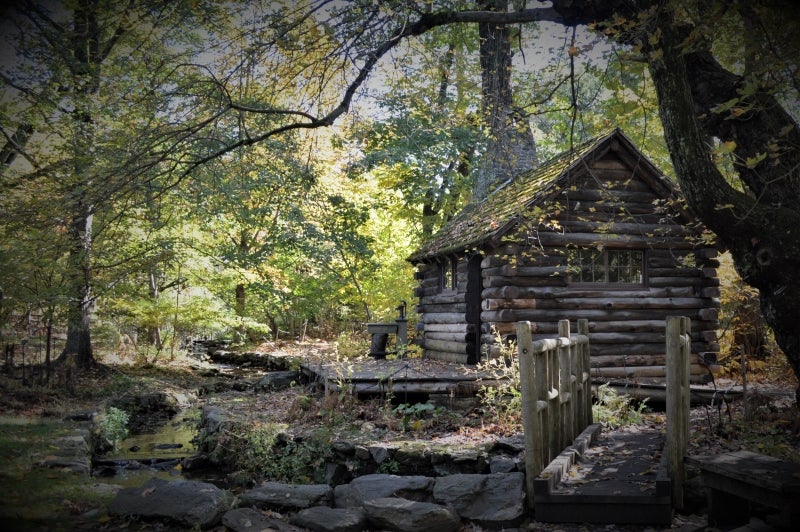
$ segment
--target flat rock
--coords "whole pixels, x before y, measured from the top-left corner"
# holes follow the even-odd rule
[[[154,477],[149,480],[140,487],[131,487],[120,490],[110,504],[108,510],[110,514],[124,516],[134,516],[146,519],[167,519],[187,526],[205,528],[218,523],[223,513],[229,509],[233,498],[231,494],[209,483],[184,480],[168,481]]]
[[[518,525],[524,517],[524,474],[520,472],[498,473],[486,475],[474,474],[454,475],[436,478],[433,490],[433,501],[450,506],[463,518],[490,528],[499,528]]]
[[[328,484],[302,485],[297,485],[274,482],[264,482],[259,486],[246,491],[239,496],[242,505],[251,505],[282,510],[292,510],[303,509],[315,506],[330,506],[333,502],[333,490]]]
[[[407,499],[395,497],[368,500],[364,504],[364,510],[369,521],[381,530],[404,532],[425,532],[430,531],[445,532],[456,531],[461,527],[461,521],[456,512],[447,507],[432,503],[413,501]]]
[[[335,506],[341,508],[361,507],[365,500],[388,497],[401,497],[416,501],[425,501],[430,499],[430,490],[433,484],[433,478],[424,476],[400,476],[385,474],[372,474],[358,477],[348,484],[336,486],[334,492]]]
[[[290,522],[298,526],[317,532],[359,532],[365,529],[367,524],[365,513],[361,509],[339,508],[332,508],[324,506],[319,506],[302,510],[296,514],[291,518]]]
[[[226,512],[222,518],[222,524],[228,529],[234,532],[245,532],[249,531],[254,532],[272,531],[279,532],[304,532],[304,530],[278,519],[266,516],[257,510],[250,508],[237,508]]]
[[[255,389],[259,391],[273,391],[286,389],[288,388],[300,380],[300,373],[297,371],[275,371],[265,374],[255,385]]]

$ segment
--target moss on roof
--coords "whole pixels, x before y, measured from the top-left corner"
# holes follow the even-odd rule
[[[434,235],[420,246],[407,260],[416,262],[434,257],[463,251],[506,233],[519,215],[556,189],[561,177],[566,175],[582,160],[604,146],[614,137],[623,137],[632,148],[630,141],[618,128],[610,132],[586,141],[532,169],[517,176],[489,195],[484,201],[467,205],[460,211]]]

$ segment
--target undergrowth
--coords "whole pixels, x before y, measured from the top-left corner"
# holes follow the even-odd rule
[[[641,401],[637,403],[627,394],[620,393],[606,383],[597,387],[596,400],[592,407],[593,418],[594,422],[598,422],[610,428],[641,424],[644,420],[643,415],[647,408],[647,399]]]

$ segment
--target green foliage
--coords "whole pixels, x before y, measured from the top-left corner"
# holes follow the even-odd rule
[[[369,335],[364,332],[349,331],[345,330],[338,335],[336,342],[337,358],[346,360],[362,358],[369,353],[370,347]]]
[[[436,409],[435,405],[429,402],[424,403],[412,403],[414,404],[404,403],[399,405],[394,408],[392,412],[400,416],[403,428],[403,430],[419,430],[424,426],[423,419],[427,413],[433,413]]]
[[[505,341],[495,329],[495,340],[500,349],[499,356],[487,359],[479,364],[479,369],[503,379],[500,384],[480,387],[478,394],[484,414],[503,427],[509,428],[521,425],[522,397],[520,379],[519,358],[516,353],[517,349],[516,341]]]
[[[597,397],[595,402],[592,407],[593,419],[611,428],[622,426],[634,425],[642,423],[643,419],[643,414],[646,409],[646,399],[636,404],[630,396],[618,392],[607,383],[597,386]]]
[[[758,290],[745,284],[734,269],[732,258],[728,252],[720,255],[720,266],[717,271],[720,278],[720,331],[719,335],[720,351],[721,375],[736,378],[741,375],[741,354],[745,355],[747,364],[750,370],[763,369],[765,360],[780,352],[773,335],[766,323],[761,311]]]
[[[128,429],[129,415],[123,410],[113,407],[108,407],[100,419],[98,424],[99,436],[102,440],[106,441],[116,448],[120,442],[126,438],[129,433]]]
[[[330,436],[324,429],[302,438],[293,438],[286,433],[287,425],[280,423],[257,422],[229,424],[213,435],[214,446],[210,455],[213,460],[238,472],[247,478],[257,480],[267,479],[292,483],[304,483],[323,482],[325,478],[319,478],[324,472],[323,465],[332,454]]]

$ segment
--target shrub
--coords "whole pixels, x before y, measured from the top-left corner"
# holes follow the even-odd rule
[[[595,403],[592,408],[594,421],[602,423],[607,426],[613,428],[638,424],[643,422],[643,414],[646,408],[646,399],[635,405],[631,397],[625,394],[620,394],[607,383],[600,385],[597,389],[597,398]]]
[[[101,443],[106,443],[114,448],[129,435],[128,425],[129,417],[128,413],[115,407],[109,407],[100,419],[98,426]]]

